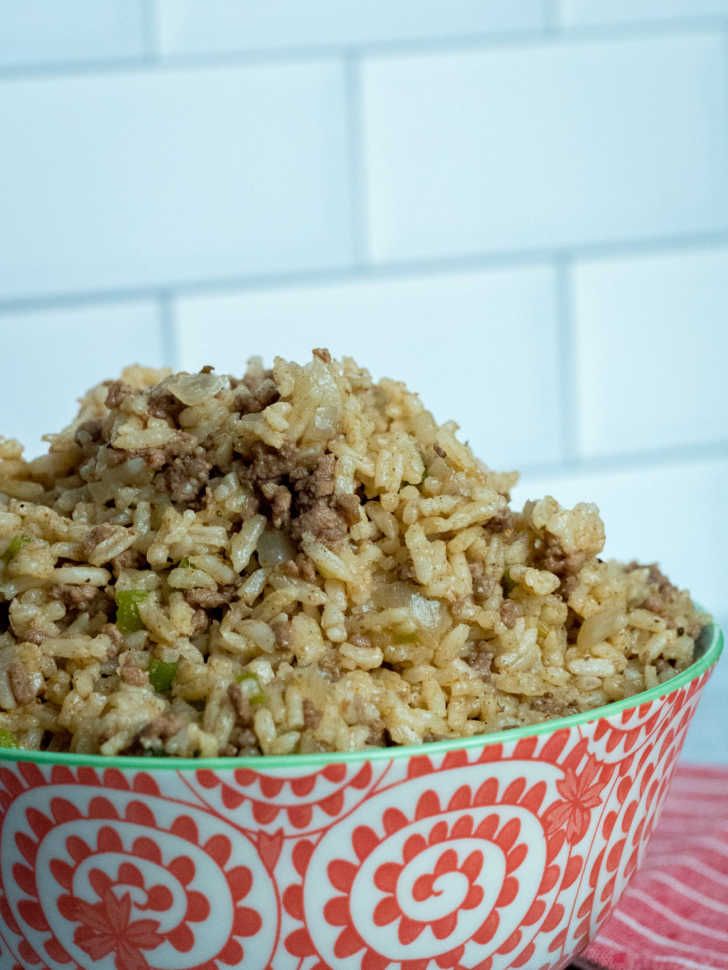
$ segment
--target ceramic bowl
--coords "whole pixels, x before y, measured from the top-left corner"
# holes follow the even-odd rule
[[[483,737],[355,753],[186,761],[157,758],[112,758],[0,750],[0,967],[16,970],[187,970],[355,968],[359,970],[460,968],[550,970],[562,967],[592,939],[641,862],[699,696],[723,646],[718,628],[704,630],[696,662],[679,676],[645,693],[583,714]]]

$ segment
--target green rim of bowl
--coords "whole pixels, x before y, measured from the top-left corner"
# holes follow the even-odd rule
[[[145,770],[230,770],[242,768],[293,769],[324,766],[331,763],[358,763],[375,760],[404,758],[417,755],[434,755],[504,742],[509,742],[582,725],[658,699],[697,679],[717,662],[722,652],[724,642],[722,630],[713,623],[704,628],[698,640],[699,657],[686,669],[674,677],[647,690],[607,705],[564,717],[490,733],[407,746],[365,749],[349,752],[319,752],[308,754],[202,758],[182,758],[151,756],[112,756],[27,750],[19,748],[0,748],[0,762],[26,762],[42,765]]]

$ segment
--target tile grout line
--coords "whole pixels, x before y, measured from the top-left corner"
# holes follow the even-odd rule
[[[344,61],[345,82],[346,120],[348,132],[348,139],[351,221],[354,260],[357,265],[365,265],[369,259],[368,195],[365,165],[363,108],[361,86],[361,63],[355,52],[351,51],[346,54]]]
[[[154,15],[156,7],[145,16],[145,41],[153,43],[152,58],[111,58],[103,60],[70,61],[51,61],[0,68],[0,82],[38,78],[62,78],[98,74],[115,74],[146,67],[159,71],[180,70],[219,69],[286,62],[302,62],[340,58],[355,49],[357,57],[401,56],[497,50],[503,48],[531,47],[535,45],[599,43],[639,38],[643,39],[722,32],[726,23],[723,18],[712,16],[632,23],[555,27],[549,23],[541,27],[460,34],[444,37],[435,35],[419,38],[364,42],[357,45],[332,44],[282,48],[210,51],[202,53],[160,55],[158,41],[158,20]]]
[[[144,45],[147,62],[150,66],[154,66],[159,63],[160,57],[159,30],[159,12],[157,0],[145,0],[143,7],[143,19]]]
[[[155,299],[161,291],[172,293],[177,299],[201,294],[206,297],[237,291],[245,292],[256,289],[315,286],[392,280],[431,275],[437,276],[470,272],[531,268],[567,258],[573,261],[595,261],[674,253],[685,251],[719,249],[728,246],[728,230],[703,233],[656,237],[604,243],[592,243],[549,249],[516,250],[455,255],[429,259],[394,260],[384,263],[261,273],[253,275],[180,281],[159,280],[147,285],[135,285],[14,297],[0,299],[0,314],[22,312],[95,303]]]
[[[557,350],[559,362],[559,385],[561,428],[561,444],[564,463],[573,463],[579,456],[579,434],[577,420],[578,396],[578,363],[572,285],[572,273],[573,261],[567,254],[558,259],[555,265],[556,275],[557,341]]]
[[[602,456],[584,456],[569,462],[547,462],[529,465],[521,462],[519,470],[524,480],[542,477],[568,478],[577,475],[603,474],[638,471],[647,469],[651,470],[669,465],[687,467],[702,461],[728,461],[728,438],[726,440],[704,444],[686,444],[679,446],[671,446],[660,449],[638,451],[630,453],[614,453]]]
[[[561,0],[543,0],[544,6],[544,11],[545,29],[551,34],[560,32],[562,28],[560,6]]]
[[[161,328],[162,344],[165,365],[169,366],[174,370],[180,370],[179,347],[177,324],[172,293],[162,292],[157,297]]]

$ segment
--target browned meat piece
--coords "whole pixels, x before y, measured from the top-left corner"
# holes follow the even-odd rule
[[[74,437],[75,442],[82,447],[89,445],[98,443],[102,437],[102,421],[95,419],[86,421],[79,425],[75,432]]]
[[[228,744],[221,750],[221,754],[226,756],[257,755],[261,753],[255,733],[249,728],[237,724],[232,730]]]
[[[679,590],[662,572],[656,563],[647,564],[649,593],[641,605],[645,608],[664,618],[673,629],[676,625],[672,613],[672,608],[680,594]],[[694,638],[699,635],[701,628],[701,622],[697,617],[687,630],[688,635]],[[627,568],[631,571],[638,568],[646,568],[637,562],[631,562]]]
[[[112,565],[116,574],[123,569],[135,569],[142,568],[145,558],[142,553],[137,550],[132,548],[128,548],[118,556],[112,560]]]
[[[412,583],[417,581],[415,568],[411,560],[407,560],[399,565],[396,569],[396,578],[403,582]]]
[[[312,352],[315,357],[319,358],[322,362],[326,364],[330,364],[332,359],[331,355],[329,350],[325,348],[314,348]]]
[[[279,451],[272,451],[261,443],[257,443],[252,447],[250,460],[239,467],[239,475],[243,478],[256,484],[281,478],[290,474],[297,464],[297,452],[291,445],[283,445]]]
[[[251,703],[246,692],[242,689],[241,684],[231,684],[228,688],[228,696],[237,714],[239,723],[244,726],[250,726],[253,721],[253,715]]]
[[[485,575],[485,567],[482,562],[476,561],[468,564],[472,576],[473,590],[474,597],[482,601],[491,596],[498,584],[496,580]]]
[[[538,697],[531,698],[531,704],[534,709],[550,718],[574,714],[578,712],[578,708],[575,704],[555,698],[552,694],[548,693]]]
[[[209,625],[209,617],[203,608],[195,609],[192,619],[191,626],[191,636],[197,636],[205,632]]]
[[[185,720],[178,715],[171,712],[167,712],[155,718],[141,730],[138,736],[138,740],[144,748],[153,750],[163,748],[165,742],[171,738],[185,727]]]
[[[486,526],[489,531],[498,533],[507,531],[512,529],[514,524],[514,516],[510,511],[505,510],[498,513],[487,521]]]
[[[8,679],[11,689],[16,701],[20,705],[24,705],[33,701],[36,695],[36,690],[33,684],[33,681],[22,662],[18,661],[12,661],[8,666],[7,671]]]
[[[128,450],[109,448],[107,452],[107,459],[110,465],[118,464],[132,458],[141,457],[148,467],[156,471],[161,469],[172,462],[177,457],[187,456],[204,457],[206,452],[198,443],[194,436],[185,431],[178,431],[171,440],[161,447],[152,447],[133,450]]]
[[[277,484],[273,482],[266,482],[261,486],[261,490],[266,498],[270,501],[271,520],[273,525],[276,529],[284,528],[288,526],[290,522],[290,513],[292,501],[292,495],[290,491],[286,486]]]
[[[253,379],[244,381],[237,389],[235,397],[235,408],[242,414],[258,413],[277,401],[280,396],[277,386],[271,376],[262,376],[259,380]]]
[[[304,726],[309,729],[316,729],[321,721],[321,714],[310,699],[303,699],[303,708]]]
[[[566,555],[557,537],[547,536],[537,562],[538,568],[548,570],[563,579],[577,574],[584,564],[587,557],[586,553],[579,552]]]
[[[300,540],[305,533],[310,533],[315,538],[325,543],[333,544],[344,538],[347,533],[347,526],[345,521],[332,506],[323,501],[318,501],[312,508],[304,512],[293,521],[291,527],[291,534],[294,539]]]
[[[315,499],[333,496],[335,485],[335,471],[336,459],[333,454],[324,454],[317,461],[312,471],[309,471],[305,465],[300,465],[292,470],[291,475],[295,482],[294,486],[299,503]]]
[[[367,744],[372,746],[381,747],[386,745],[386,731],[384,721],[380,718],[378,718],[370,724],[369,731],[367,738]]]
[[[187,603],[193,607],[207,610],[216,608],[231,602],[235,595],[236,588],[233,586],[222,586],[215,590],[204,588],[195,588],[185,591],[184,596]]]
[[[490,679],[492,663],[495,655],[486,640],[476,642],[469,662],[472,669],[484,679]]]
[[[85,560],[89,558],[98,544],[113,534],[114,530],[110,524],[105,523],[93,527],[86,538],[80,543],[80,550],[82,555]]]
[[[289,528],[293,539],[299,541],[305,532],[324,542],[333,543],[344,537],[350,525],[359,520],[359,498],[353,495],[334,495],[336,459],[332,453],[315,457],[286,445],[276,453],[259,443],[253,446],[249,462],[240,465],[238,475],[254,484],[267,505],[272,523],[277,528]]]
[[[25,633],[24,639],[29,642],[39,645],[45,640],[48,635],[39,630],[31,629]]]
[[[110,600],[106,591],[90,585],[64,585],[51,586],[50,597],[61,600],[69,612],[84,612],[95,613],[101,611],[106,612],[110,606]]]
[[[264,381],[273,379],[273,372],[271,368],[263,369],[254,367],[247,370],[242,379],[242,384],[246,386],[250,391],[255,391],[260,384]]]
[[[184,455],[173,459],[171,463],[165,470],[162,476],[165,488],[173,501],[181,503],[189,503],[195,500],[208,481],[211,467],[204,455],[204,451],[199,448],[199,453],[192,455]]]
[[[514,627],[518,618],[522,615],[522,611],[521,606],[512,600],[507,599],[502,602],[500,609],[500,616],[505,626],[510,629]]]
[[[150,393],[148,400],[148,409],[150,414],[155,417],[171,420],[173,424],[176,424],[179,414],[185,405],[180,401],[170,392],[162,388],[157,388]]]
[[[105,403],[107,408],[111,409],[118,408],[124,399],[128,397],[134,393],[132,388],[122,381],[118,380],[109,383]]]
[[[340,678],[341,672],[337,652],[332,649],[328,649],[323,655],[319,662],[320,671],[331,681],[336,681]]]
[[[119,675],[122,681],[132,686],[143,686],[148,683],[148,675],[146,671],[130,663],[126,663],[119,668]]]

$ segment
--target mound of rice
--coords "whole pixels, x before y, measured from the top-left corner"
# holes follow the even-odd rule
[[[490,472],[457,437],[455,423],[438,426],[417,396],[392,379],[375,382],[349,358],[337,363],[318,349],[305,367],[278,358],[270,371],[254,358],[242,380],[204,370],[172,374],[134,366],[87,393],[75,423],[50,440],[49,454],[27,462],[17,441],[0,440],[0,744],[60,751],[189,756],[272,754],[342,750],[462,737],[569,714],[631,695],[668,678],[692,662],[697,633],[707,620],[655,567],[601,561],[605,533],[596,506],[584,503],[566,511],[550,496],[513,511],[508,502],[516,474]]]

